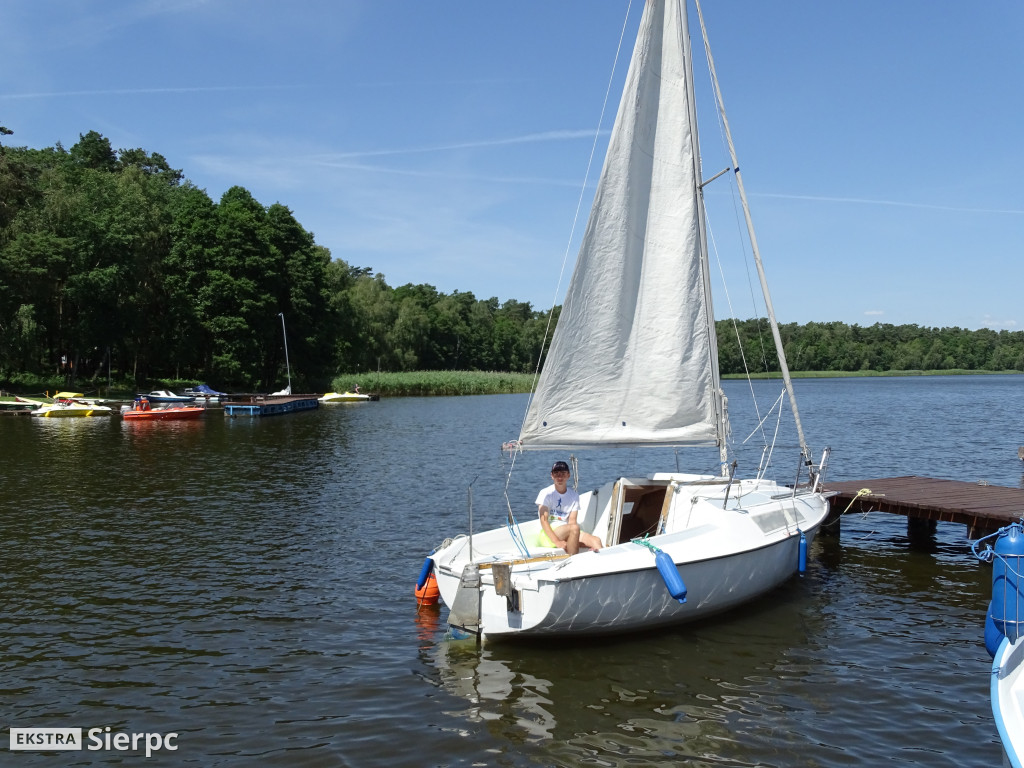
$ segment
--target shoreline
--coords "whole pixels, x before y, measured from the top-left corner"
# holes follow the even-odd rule
[[[361,392],[376,394],[382,397],[416,397],[506,394],[525,394],[531,392],[535,381],[534,374],[476,371],[420,371],[416,372],[377,372],[370,374],[349,374],[336,376],[333,380],[334,391],[350,391],[357,383]],[[995,375],[1023,375],[1022,371],[988,371],[953,369],[945,370],[858,371],[790,371],[791,379],[858,378]],[[749,379],[762,380],[781,379],[781,373],[775,372],[750,374]],[[5,390],[0,395],[0,402],[14,402],[15,394]],[[732,380],[749,378],[743,374],[722,374],[722,380]],[[118,391],[111,391],[104,399],[119,400]],[[32,393],[15,393],[22,397],[43,397]]]

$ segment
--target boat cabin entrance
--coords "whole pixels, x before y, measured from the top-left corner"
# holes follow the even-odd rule
[[[669,487],[665,484],[657,485],[634,485],[625,480],[621,480],[616,484],[615,501],[609,524],[607,540],[610,544],[623,543],[645,535],[656,535],[667,515],[672,495],[667,493]]]

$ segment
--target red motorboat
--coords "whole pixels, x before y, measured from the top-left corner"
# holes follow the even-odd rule
[[[194,420],[200,418],[206,409],[202,406],[173,404],[161,406],[154,408],[147,397],[143,396],[136,399],[130,408],[125,407],[121,414],[125,420],[142,421],[183,420]]]

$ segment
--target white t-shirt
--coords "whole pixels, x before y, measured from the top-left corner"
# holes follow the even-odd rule
[[[540,491],[536,500],[537,507],[544,506],[549,509],[549,522],[553,529],[567,523],[571,512],[579,510],[579,494],[571,488],[567,487],[565,493],[558,493],[553,484]]]

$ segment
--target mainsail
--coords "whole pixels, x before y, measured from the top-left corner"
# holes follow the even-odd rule
[[[614,445],[716,445],[724,427],[711,302],[689,40],[685,3],[648,0],[591,213],[555,334],[519,437],[524,449],[568,449]]]

